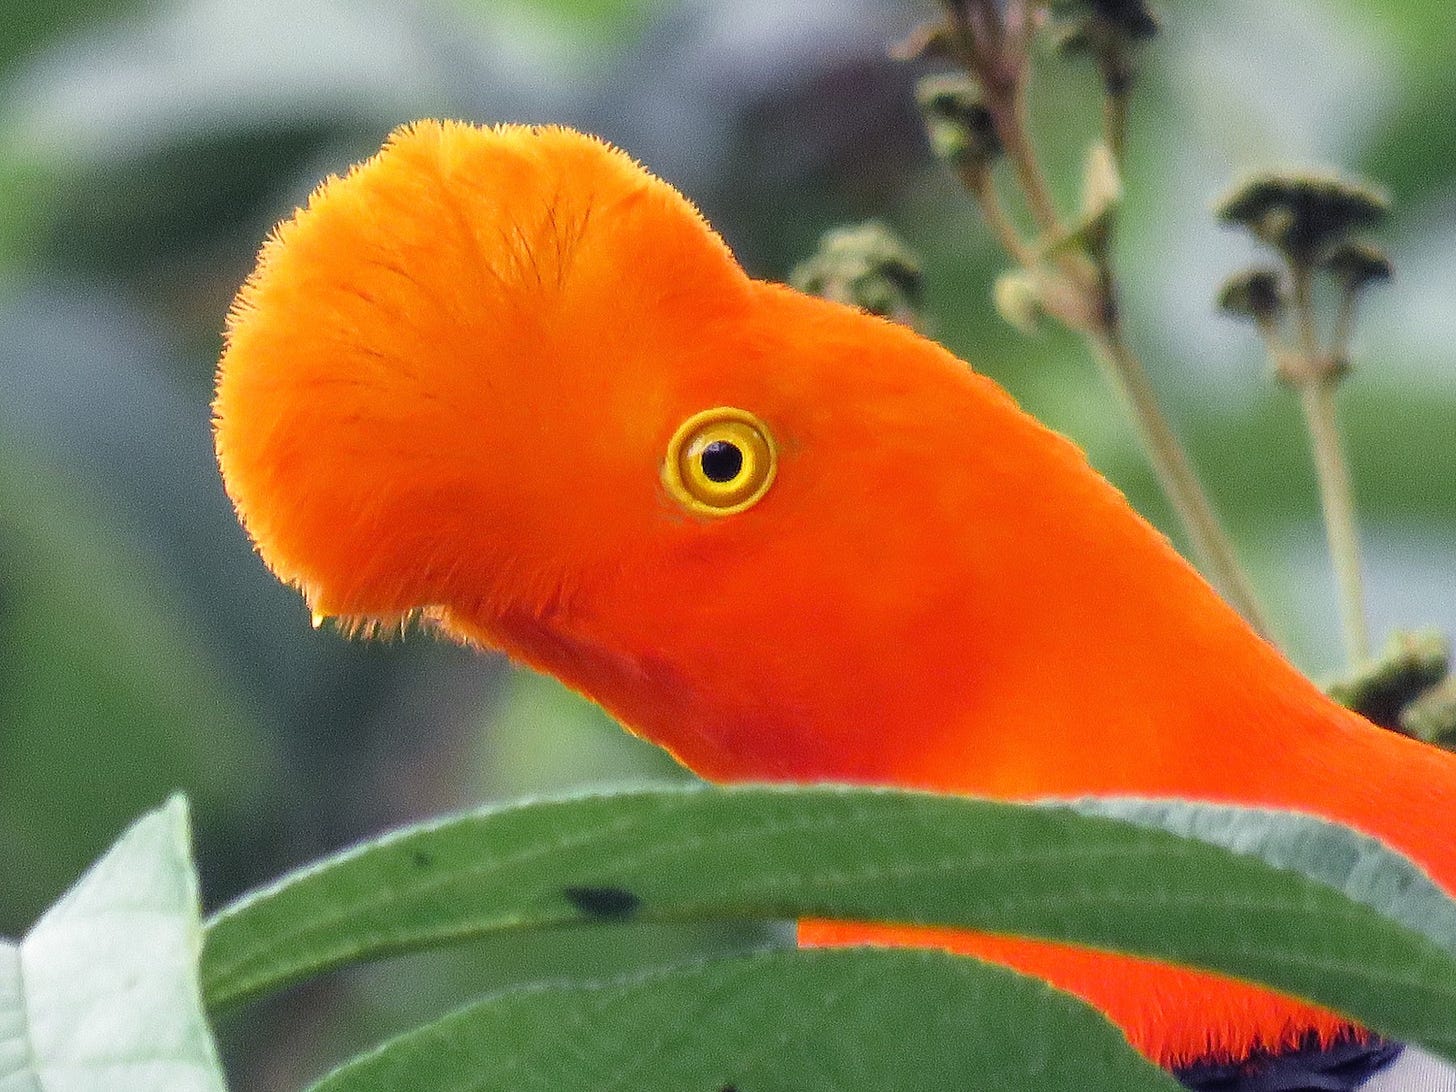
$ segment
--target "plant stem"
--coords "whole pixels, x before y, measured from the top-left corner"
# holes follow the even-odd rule
[[[1335,358],[1321,355],[1313,315],[1312,268],[1306,262],[1291,262],[1294,305],[1302,360],[1286,376],[1298,392],[1311,442],[1328,548],[1336,580],[1346,655],[1351,667],[1357,667],[1369,658],[1369,628],[1365,613],[1361,555],[1350,476],[1340,437],[1334,398],[1339,379]],[[1334,351],[1343,353],[1353,315],[1353,300],[1343,302],[1336,331]]]
[[[1127,43],[1113,41],[1105,43],[1099,51],[1098,59],[1104,92],[1103,118],[1104,138],[1113,159],[1120,169],[1123,164],[1130,104],[1134,75]]]
[[[1030,268],[1036,264],[1037,257],[1008,216],[998,194],[990,170],[962,171],[962,181],[975,198],[988,228],[1001,246],[1020,266]]]
[[[1009,95],[988,97],[987,108],[991,113],[1006,156],[1012,166],[1038,228],[1050,239],[1062,234],[1061,222],[1051,198],[1037,154],[1028,134],[1024,114],[1024,96],[1018,88]]]
[[[1313,300],[1313,270],[1307,262],[1291,260],[1290,265],[1294,309],[1299,338],[1299,346],[1307,364],[1314,365],[1319,355],[1318,337],[1315,326]]]
[[[1307,382],[1301,386],[1299,394],[1309,432],[1317,475],[1329,551],[1337,580],[1343,634],[1349,666],[1357,667],[1369,659],[1369,633],[1365,610],[1360,547],[1354,512],[1353,492],[1338,428],[1334,398],[1336,385],[1332,378]]]
[[[1028,16],[1022,3],[1014,2],[1008,6],[1008,17],[1004,22],[996,3],[973,2],[952,8],[952,27],[961,45],[962,56],[971,73],[980,84],[1006,159],[1010,162],[1039,231],[1053,238],[1061,232],[1060,220],[1050,196],[1035,148],[1030,139],[1025,117],[1025,89],[1030,61]]]
[[[963,7],[966,24],[982,52],[989,53],[999,49],[1004,40],[1004,22],[999,5],[991,0],[969,0]]]
[[[1346,286],[1342,291],[1331,339],[1331,357],[1338,362],[1348,361],[1349,346],[1356,316],[1356,307],[1358,292]]]
[[[1089,276],[1086,262],[1067,254],[1054,260],[1062,284],[1078,296],[1078,305],[1063,309],[1058,317],[1087,340],[1097,361],[1131,411],[1136,430],[1163,489],[1187,533],[1196,558],[1227,599],[1262,636],[1269,637],[1270,629],[1226,534],[1186,454],[1163,415],[1141,362],[1125,341],[1118,316],[1108,240],[1104,239],[1095,257],[1095,276]],[[1019,3],[1007,8],[1016,17],[1000,22],[995,5],[973,2],[952,7],[952,23],[965,63],[981,85],[985,105],[1041,238],[1054,241],[1065,234],[1026,123],[1025,89],[1029,78],[1028,20]],[[1028,270],[1042,263],[1034,246],[1029,246],[1006,216],[987,173],[966,182],[983,209],[988,225],[1011,257]],[[1119,72],[1116,84],[1108,77],[1110,94],[1105,119],[1109,148],[1117,162],[1122,158],[1125,143],[1130,77]],[[1016,31],[1008,41],[1007,25]]]
[[[1115,163],[1121,168],[1125,152],[1130,96],[1125,92],[1116,94],[1110,93],[1104,97],[1104,138]]]
[[[1261,636],[1270,637],[1270,630],[1252,587],[1239,564],[1231,544],[1183,448],[1161,410],[1141,361],[1127,344],[1115,319],[1085,332],[1100,366],[1130,409],[1141,440],[1160,483],[1188,535],[1196,559],[1232,605]]]
[[[1128,407],[1145,452],[1166,497],[1184,529],[1197,562],[1227,599],[1261,637],[1272,640],[1272,632],[1253,588],[1191,462],[1161,408],[1141,360],[1126,341],[1119,314],[1115,273],[1112,264],[1112,227],[1093,252],[1097,283],[1090,293],[1098,305],[1088,311],[1096,318],[1089,328],[1082,331],[1105,375]],[[1124,155],[1131,77],[1125,72],[1108,67],[1103,70],[1108,92],[1104,101],[1105,138],[1111,155],[1120,168]]]

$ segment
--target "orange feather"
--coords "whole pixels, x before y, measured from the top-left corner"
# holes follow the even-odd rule
[[[615,149],[569,130],[424,123],[396,132],[379,154],[343,178],[331,178],[268,242],[231,312],[215,401],[217,451],[227,488],[265,561],[319,612],[365,624],[418,614],[443,631],[556,675],[708,778],[892,784],[1013,799],[1094,793],[1165,795],[1305,810],[1356,826],[1395,845],[1456,891],[1456,845],[1442,830],[1456,803],[1456,758],[1378,729],[1336,706],[1256,636],[1067,441],[1022,413],[1005,393],[935,344],[892,324],[748,277],[689,202]],[[1112,1016],[1147,1056],[1169,1066],[1351,1032],[1339,1017],[1229,979],[1030,940],[883,926],[805,923],[805,943],[882,941],[939,945],[1004,961],[1084,996]],[[719,519],[684,509],[664,487],[661,467],[677,427],[717,405],[748,409],[774,436],[778,475],[756,505]]]

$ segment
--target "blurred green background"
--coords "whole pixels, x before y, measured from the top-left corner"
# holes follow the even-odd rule
[[[576,124],[619,142],[696,199],[755,274],[778,279],[836,222],[882,216],[925,258],[929,330],[1079,442],[1144,511],[1166,526],[1166,514],[1123,419],[1074,341],[1015,336],[988,307],[989,284],[1003,264],[953,181],[929,158],[910,99],[916,68],[887,60],[885,48],[934,11],[929,0],[427,0],[416,2],[5,0],[0,3],[0,933],[17,934],[133,816],[179,786],[193,797],[208,900],[213,904],[288,867],[396,823],[486,801],[587,785],[683,777],[668,761],[550,683],[427,638],[373,645],[311,629],[302,603],[265,573],[233,520],[212,464],[207,409],[222,317],[262,237],[324,175],[370,153],[393,124],[424,115]],[[1122,262],[1134,337],[1228,520],[1293,657],[1317,677],[1338,667],[1338,628],[1304,439],[1292,399],[1269,382],[1254,334],[1213,314],[1214,288],[1253,251],[1213,223],[1209,206],[1236,176],[1263,165],[1334,164],[1383,181],[1398,203],[1385,233],[1399,275],[1368,302],[1343,405],[1364,527],[1375,629],[1456,621],[1456,19],[1438,0],[1234,0],[1216,5],[1170,3],[1135,105]],[[639,965],[763,940],[762,935],[624,931],[609,949],[574,936],[389,964],[312,987],[228,1021],[223,1030],[241,1088],[295,1089],[332,1059],[497,982]],[[1091,74],[1074,65],[1045,70],[1035,108],[1047,157],[1071,180],[1098,106]]]

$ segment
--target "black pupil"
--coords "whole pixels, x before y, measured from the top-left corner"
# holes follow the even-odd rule
[[[743,453],[736,444],[723,440],[717,440],[708,444],[702,451],[700,458],[703,473],[710,480],[716,483],[725,483],[731,481],[740,474],[743,464]]]

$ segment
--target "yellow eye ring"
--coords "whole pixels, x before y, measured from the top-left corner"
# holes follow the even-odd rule
[[[778,455],[769,430],[755,415],[733,407],[719,407],[696,413],[681,424],[669,442],[662,470],[662,481],[669,494],[686,509],[697,514],[721,516],[744,511],[762,498],[774,480]]]

